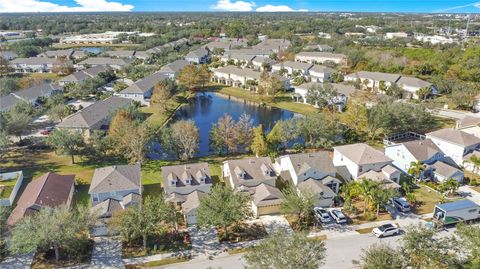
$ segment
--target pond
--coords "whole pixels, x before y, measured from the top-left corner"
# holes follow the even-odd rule
[[[194,121],[200,132],[200,141],[199,150],[197,154],[198,157],[206,156],[212,154],[209,147],[209,133],[213,124],[217,123],[218,119],[225,114],[229,114],[236,122],[243,113],[250,115],[253,121],[255,126],[262,124],[265,130],[270,130],[278,120],[282,120],[289,119],[299,115],[290,111],[277,108],[266,107],[254,102],[223,95],[211,92],[197,94],[194,100],[189,104],[185,105],[178,109],[173,117],[172,122],[182,119],[190,119]]]
[[[98,54],[102,53],[105,49],[106,48],[98,47],[78,47],[80,48],[76,48],[76,50],[81,50],[85,52],[94,54]]]

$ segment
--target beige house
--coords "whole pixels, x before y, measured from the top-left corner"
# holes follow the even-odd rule
[[[279,214],[282,201],[284,196],[280,190],[270,185],[263,183],[259,185],[249,189],[252,193],[252,203],[251,207],[255,217],[260,217],[258,216],[266,215]]]

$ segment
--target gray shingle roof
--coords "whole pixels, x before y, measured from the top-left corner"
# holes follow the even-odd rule
[[[250,187],[256,186],[266,181],[275,180],[276,178],[276,174],[272,166],[271,161],[269,157],[262,157],[258,158],[248,158],[233,160],[228,160],[225,162],[228,166],[234,185],[233,187],[245,186]],[[244,175],[243,177],[239,177],[240,173]]]
[[[191,64],[187,61],[183,60],[177,60],[173,62],[166,65],[161,68],[159,72],[166,72],[170,73],[171,72],[176,73],[183,69],[185,67]]]
[[[83,81],[87,79],[92,78],[103,72],[105,72],[110,70],[112,69],[108,66],[100,65],[99,66],[95,66],[87,69],[76,72],[69,75],[60,79],[59,81],[62,82],[78,82]]]
[[[354,86],[345,84],[337,83],[330,83],[337,92],[342,94],[346,96],[349,96],[355,92],[356,90]]]
[[[289,47],[291,43],[289,40],[283,39],[267,39],[252,47],[258,49],[274,50],[285,49]]]
[[[427,137],[431,137],[446,141],[450,143],[465,147],[471,146],[476,144],[480,144],[480,138],[477,137],[457,129],[449,128],[445,128],[432,132],[426,134]]]
[[[188,53],[186,57],[187,58],[200,57],[204,57],[204,56],[209,54],[209,51],[205,48],[199,48],[195,50]]]
[[[64,50],[54,50],[46,51],[38,56],[42,57],[46,57],[50,58],[59,57],[63,57],[70,58],[72,55],[74,51],[71,49],[68,49]]]
[[[117,50],[113,51],[104,51],[105,55],[107,55],[111,57],[126,58],[131,58],[135,55],[135,51],[133,50]]]
[[[133,60],[129,59],[114,58],[104,57],[92,57],[84,60],[79,63],[81,65],[89,64],[90,65],[114,65],[121,66],[129,64],[133,62]]]
[[[435,174],[437,174],[447,179],[452,177],[455,174],[459,172],[461,172],[462,171],[452,166],[441,161],[436,161],[430,165],[428,166],[435,169]]]
[[[418,140],[410,141],[403,143],[403,144],[408,151],[413,155],[415,159],[422,161],[427,160],[439,153],[443,153],[442,152],[435,144],[431,139],[426,139],[424,140]]]
[[[360,72],[353,73],[346,76],[356,78],[358,77],[362,79],[367,79],[377,81],[383,81],[388,82],[395,83],[399,80],[401,76],[397,74],[384,73],[380,72],[358,71]]]
[[[138,164],[132,165],[121,165],[111,166],[100,168],[95,169],[91,184],[89,190],[89,194],[95,193],[99,193],[121,191],[136,189],[141,188],[141,179],[140,164],[136,163]]]
[[[254,188],[254,193],[252,197],[252,200],[254,204],[258,207],[258,206],[262,206],[277,205],[281,203],[284,197],[283,193],[278,189],[276,187],[265,184],[262,183]]]
[[[329,156],[329,152],[321,151],[323,152],[307,153],[303,153],[287,155],[291,161],[296,174],[299,175],[303,173],[303,169],[306,165],[323,173],[328,174],[336,174],[336,169],[333,164],[333,162]]]
[[[49,83],[45,83],[38,85],[11,93],[17,97],[29,102],[33,102],[35,101],[40,97],[45,97],[49,96],[52,92],[57,91],[61,91],[64,89],[60,86]]]
[[[18,56],[15,52],[11,51],[0,51],[0,57],[2,57],[8,60],[14,59],[18,57]]]
[[[193,191],[193,192],[185,196],[185,202],[182,203],[182,210],[184,214],[187,214],[193,210],[196,210],[200,205],[200,200],[207,195],[206,193],[199,191]]]
[[[31,57],[29,58],[17,58],[11,61],[12,64],[17,64],[36,65],[41,65],[46,64],[50,65],[54,63],[57,60],[52,58],[38,57]]]
[[[298,184],[298,187],[300,190],[310,192],[314,194],[322,194],[322,197],[335,197],[336,195],[334,191],[329,187],[325,185],[319,180],[312,179],[308,179],[304,181],[303,181]]]
[[[391,162],[392,160],[383,153],[377,150],[366,144],[362,143],[356,143],[358,144],[353,144],[334,147],[335,151],[336,150],[349,159],[358,165],[368,164],[372,164],[386,162]]]
[[[480,117],[469,116],[465,116],[465,117],[458,121],[458,128],[463,128],[467,127],[476,126],[480,124]]]
[[[301,52],[296,55],[296,56],[311,57],[321,57],[328,58],[341,59],[345,59],[346,57],[346,55],[342,54],[326,52]]]
[[[162,169],[163,187],[167,193],[175,192],[175,189],[180,188],[191,188],[192,190],[197,186],[204,185],[212,183],[210,173],[207,162],[203,162],[201,163],[195,163],[178,165],[168,166],[163,166]],[[176,185],[174,186],[171,185],[171,181],[176,181]],[[185,183],[188,178],[192,182],[189,184]]]
[[[116,111],[129,105],[133,101],[130,99],[113,96],[104,100],[98,101],[91,105],[65,118],[62,122],[57,125],[60,128],[89,128],[106,119],[112,116]]]
[[[398,81],[397,83],[401,86],[406,86],[422,88],[425,87],[430,87],[432,84],[426,81],[413,77],[408,77],[402,76]]]
[[[309,70],[311,67],[312,69],[313,64],[309,63],[298,62],[290,61],[286,61],[282,63],[275,64],[275,66],[286,67],[299,70]]]
[[[219,68],[214,71],[216,72],[228,74],[234,74],[239,76],[248,77],[246,78],[260,79],[261,72],[260,72],[245,68],[245,69],[240,68],[233,66],[224,66],[226,67]]]
[[[154,88],[153,87],[158,83],[168,78],[166,75],[159,72],[157,72],[152,74],[137,81],[136,82],[120,92],[122,94],[130,94],[134,93],[139,94],[143,94]]]
[[[0,99],[0,111],[7,111],[14,107],[17,104],[21,102],[26,102],[12,94],[7,94],[9,95],[1,96]]]

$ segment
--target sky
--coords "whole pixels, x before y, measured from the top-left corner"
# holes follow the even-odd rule
[[[461,13],[480,13],[480,1],[463,0],[348,0],[0,0],[0,13],[11,12],[90,12],[113,11],[209,11],[225,12],[229,11],[254,12],[297,11],[295,12],[317,11],[326,12],[333,11],[356,12],[393,12],[438,13],[454,12]]]

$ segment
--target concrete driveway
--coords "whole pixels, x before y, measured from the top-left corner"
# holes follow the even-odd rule
[[[120,237],[94,237],[94,247],[91,260],[90,268],[101,269],[108,269],[125,268],[123,261],[121,256],[122,248]]]
[[[458,192],[464,197],[471,200],[480,205],[480,193],[476,191],[468,186],[465,185],[460,187],[459,188]]]
[[[289,232],[292,232],[291,226],[284,216],[280,215],[268,215],[264,216],[260,216],[259,218],[264,226],[267,233],[270,234],[277,230],[282,229],[283,229]]]
[[[218,239],[217,232],[215,228],[207,229],[200,229],[196,227],[189,227],[188,229],[190,237],[192,244],[192,255],[196,257],[202,257],[202,258],[210,256],[214,256],[219,255],[222,251],[222,247]]]

